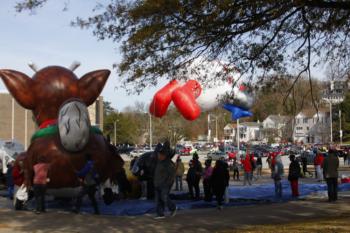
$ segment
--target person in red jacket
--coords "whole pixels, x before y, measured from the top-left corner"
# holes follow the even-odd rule
[[[322,154],[318,152],[315,157],[314,160],[314,162],[317,178],[320,183],[323,179],[322,165],[323,163],[324,158]]]
[[[15,186],[17,186],[17,189],[23,184],[24,180],[24,176],[23,161],[18,161],[18,163],[15,163],[13,167],[12,173],[13,179]]]
[[[48,175],[49,165],[46,158],[42,156],[38,158],[38,162],[33,166],[34,174],[33,183],[34,193],[36,204],[36,209],[35,213],[38,214],[43,213],[41,212],[46,212],[45,205],[46,186],[49,181]]]
[[[243,185],[246,185],[247,181],[249,185],[252,185],[251,181],[252,171],[252,166],[250,157],[248,153],[247,153],[244,159],[242,158],[241,162],[243,166],[244,174],[244,180]]]
[[[13,200],[14,200],[13,204],[15,209],[17,210],[21,210],[27,208],[25,207],[25,203],[23,200],[19,200],[17,192],[24,183],[24,166],[23,161],[19,160],[20,161],[16,161],[13,167],[12,172],[14,187],[14,196]]]

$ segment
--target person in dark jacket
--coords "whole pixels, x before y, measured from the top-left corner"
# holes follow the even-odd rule
[[[8,191],[8,195],[9,199],[11,199],[12,201],[14,194],[14,182],[12,173],[13,169],[14,161],[12,161],[7,164],[7,165],[6,182]]]
[[[262,176],[262,158],[260,154],[259,154],[256,161],[257,177],[258,178]]]
[[[240,180],[239,175],[239,165],[236,157],[235,159],[234,157],[233,161],[233,165],[232,163],[233,169],[233,180],[237,180],[238,181]]]
[[[225,190],[229,183],[229,172],[223,161],[218,160],[216,163],[212,173],[211,180],[212,185],[213,193],[216,197],[217,204],[219,209],[222,209],[222,205],[223,197],[225,193]]]
[[[301,160],[303,173],[304,176],[304,178],[307,172],[307,159],[306,154],[304,151],[301,156]]]
[[[328,191],[328,198],[329,202],[332,202],[337,200],[338,185],[338,176],[339,160],[336,154],[336,150],[330,149],[328,153],[328,155],[323,161],[323,169],[324,177],[326,178]]]
[[[95,195],[97,189],[96,187],[98,183],[98,175],[95,170],[94,167],[94,163],[92,159],[90,154],[86,154],[86,162],[84,166],[81,170],[77,172],[77,175],[82,184],[81,190],[78,195],[77,199],[76,208],[73,212],[79,213],[83,197],[87,194],[93,206],[95,214],[99,214],[99,211]]]
[[[199,186],[200,180],[201,179],[203,170],[201,162],[200,163],[198,155],[196,152],[193,154],[193,158],[192,161],[195,172],[195,178],[193,184],[193,186],[195,190],[195,199],[198,200],[200,199],[200,190]]]
[[[301,175],[301,171],[299,163],[295,158],[295,155],[290,155],[290,160],[291,162],[289,168],[288,180],[289,180],[291,185],[292,195],[293,197],[297,197],[299,196],[298,185],[298,179],[299,179]]]
[[[194,166],[193,160],[190,160],[189,164],[189,168],[187,172],[186,179],[188,186],[190,197],[192,199],[194,199],[194,194],[193,190],[194,188],[194,184],[196,180],[196,172]]]
[[[154,179],[153,179],[155,191],[156,210],[157,214],[155,219],[161,219],[165,218],[164,213],[165,206],[167,206],[170,212],[171,212],[171,216],[175,216],[177,209],[176,205],[172,202],[169,196],[170,191],[175,179],[176,172],[175,165],[171,160],[167,150],[162,148],[158,153],[158,159],[154,174]]]

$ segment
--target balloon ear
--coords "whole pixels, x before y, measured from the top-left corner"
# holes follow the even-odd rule
[[[31,110],[35,108],[34,93],[30,90],[34,89],[32,87],[34,83],[34,81],[29,77],[25,74],[17,71],[11,70],[0,70],[0,76],[2,79],[7,88],[11,94],[21,106],[27,109],[31,109]]]
[[[91,105],[98,97],[102,91],[103,88],[110,74],[110,70],[98,70],[96,71],[90,72],[86,74],[80,79],[78,83],[80,95],[80,98],[84,101],[87,106]]]

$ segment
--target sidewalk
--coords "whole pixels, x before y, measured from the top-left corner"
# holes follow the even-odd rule
[[[36,215],[31,212],[20,212],[7,209],[0,209],[0,232],[64,232],[85,232],[89,233],[116,232],[128,232],[132,233],[155,232],[174,232],[178,233],[193,232],[229,232],[249,226],[254,226],[262,224],[285,224],[293,222],[300,222],[315,219],[327,219],[330,217],[350,217],[350,192],[343,192],[340,197],[339,201],[335,203],[329,203],[318,197],[311,197],[303,200],[285,203],[269,204],[263,204],[252,206],[240,206],[224,208],[220,211],[214,208],[208,209],[200,209],[179,211],[177,215],[173,218],[167,218],[163,220],[154,220],[151,215],[147,215],[132,217],[95,216],[93,215],[77,215],[66,212],[54,211],[50,211],[46,214]]]

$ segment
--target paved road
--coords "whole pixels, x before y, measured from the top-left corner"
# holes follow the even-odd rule
[[[225,208],[221,211],[214,209],[202,209],[179,211],[177,217],[160,220],[154,220],[152,216],[122,217],[83,215],[78,215],[62,212],[50,212],[40,215],[36,215],[31,212],[17,212],[7,209],[0,209],[0,233],[13,232],[85,232],[89,233],[116,232],[128,232],[132,233],[149,232],[174,232],[178,233],[193,232],[218,232],[242,228],[248,225],[275,224],[278,230],[278,224],[290,223],[292,221],[300,221],[340,216],[350,216],[350,193],[342,193],[342,195],[337,203],[329,203],[324,200],[317,197],[310,197],[304,200],[286,203],[268,204],[263,204],[254,206],[234,207]]]

